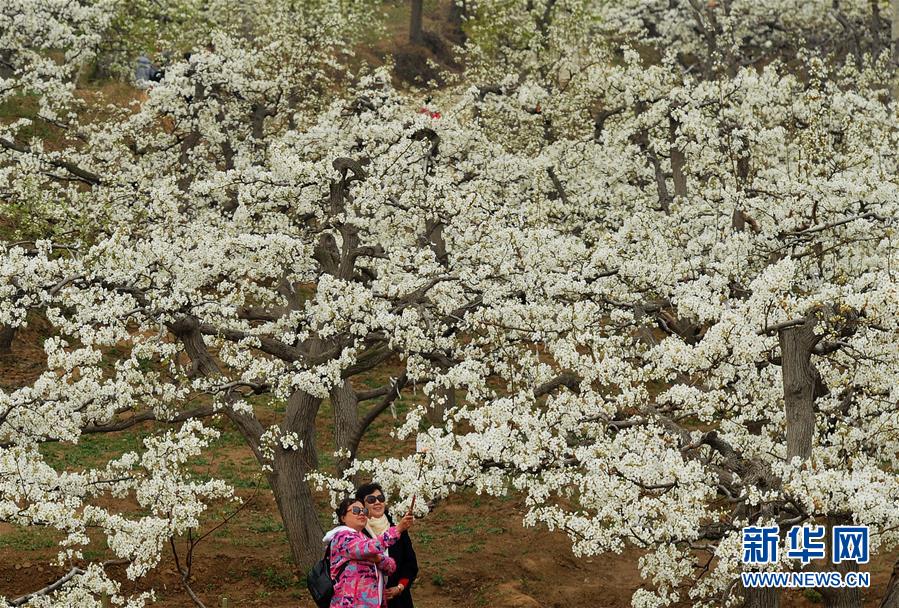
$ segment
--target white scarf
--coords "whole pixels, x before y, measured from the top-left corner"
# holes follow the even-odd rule
[[[371,534],[373,538],[379,538],[387,531],[391,524],[385,514],[379,518],[369,517],[366,527]]]
[[[366,525],[366,529],[373,538],[378,539],[385,533],[391,524],[385,514],[378,518],[369,517]],[[386,584],[386,579],[382,576],[382,572],[377,566],[375,566],[378,577],[379,599],[379,603],[383,601],[382,596],[383,590]],[[382,556],[385,558],[389,557],[388,553],[386,549]]]

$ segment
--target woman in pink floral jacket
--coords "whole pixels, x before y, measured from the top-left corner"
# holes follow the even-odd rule
[[[408,513],[397,526],[391,527],[378,538],[369,538],[362,533],[367,522],[368,510],[361,502],[349,497],[342,501],[337,509],[338,520],[343,524],[328,532],[323,540],[330,545],[330,574],[334,584],[334,595],[330,604],[331,608],[381,608],[387,605],[384,589],[385,577],[396,569],[395,561],[387,555],[387,549],[398,540],[401,533],[412,526],[415,518]]]

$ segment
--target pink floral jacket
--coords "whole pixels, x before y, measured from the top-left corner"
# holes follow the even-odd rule
[[[331,608],[381,608],[387,605],[384,595],[384,582],[387,576],[381,576],[382,571],[388,575],[396,570],[395,561],[387,555],[387,549],[399,539],[399,534],[395,527],[391,527],[381,536],[373,539],[346,526],[341,526],[331,531],[323,539],[330,544],[330,573],[333,580],[335,592],[330,604]],[[365,559],[379,554],[383,555],[381,560],[377,565]]]

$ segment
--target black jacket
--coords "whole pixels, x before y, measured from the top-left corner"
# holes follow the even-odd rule
[[[414,608],[410,590],[418,574],[418,562],[408,532],[403,532],[397,542],[388,548],[388,555],[395,560],[397,568],[395,572],[388,577],[386,588],[395,587],[401,579],[409,579],[404,592],[387,603],[389,608]],[[386,514],[391,525],[395,525],[390,513]],[[364,533],[370,537],[368,530],[363,529]]]

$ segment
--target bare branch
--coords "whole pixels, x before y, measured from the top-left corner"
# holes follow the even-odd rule
[[[189,419],[206,417],[220,413],[215,411],[212,406],[203,406],[180,413],[169,419],[161,418],[157,417],[156,413],[152,411],[148,411],[142,412],[124,420],[109,424],[103,425],[87,425],[82,431],[83,434],[92,433],[100,433],[121,431],[146,421],[154,421],[170,423],[182,422]]]
[[[782,330],[802,325],[806,322],[806,318],[802,317],[803,318],[796,318],[785,321],[769,326],[757,331],[757,335],[766,335],[776,333]]]
[[[83,169],[79,167],[75,164],[67,161],[42,158],[42,160],[54,167],[63,169],[69,172],[79,180],[91,185],[100,185],[102,181],[99,175]],[[4,138],[0,138],[0,144],[3,148],[25,154],[35,154],[29,147]]]
[[[356,392],[356,398],[357,402],[360,402],[369,400],[386,395],[391,391],[392,384],[366,391]]]
[[[74,566],[69,572],[53,583],[41,589],[10,601],[8,605],[16,607],[20,606],[28,602],[35,597],[49,594],[57,590],[73,578],[86,572],[82,569]],[[114,560],[109,560],[102,563],[104,568],[108,566],[129,563],[131,560],[123,559],[118,559]]]
[[[51,593],[62,587],[63,585],[76,576],[84,574],[85,571],[74,566],[68,573],[53,583],[39,590],[20,597],[9,602],[10,605],[15,607],[20,606],[28,602],[34,597],[46,595]]]
[[[534,397],[539,398],[552,392],[561,386],[567,387],[576,394],[580,394],[580,386],[581,378],[573,373],[567,372],[561,374],[555,378],[540,385],[534,389]]]
[[[376,418],[384,411],[400,396],[400,392],[408,382],[407,372],[404,370],[402,374],[393,382],[388,392],[378,404],[368,411],[360,423],[357,433],[357,437],[361,439],[367,429]],[[358,446],[358,440],[354,443]]]
[[[821,225],[815,226],[800,230],[783,233],[783,236],[803,236],[820,232],[852,222],[863,219],[873,219],[882,222],[887,222],[888,218],[877,214],[873,212],[866,213],[838,220]]]

